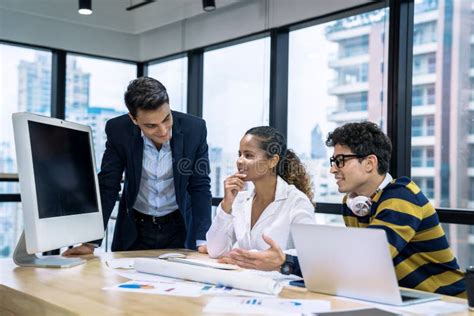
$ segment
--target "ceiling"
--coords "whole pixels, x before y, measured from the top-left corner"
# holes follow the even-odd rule
[[[127,7],[141,2],[144,0],[92,0],[92,4],[93,14],[88,16],[78,14],[78,0],[0,0],[0,8],[21,13],[44,17],[70,23],[74,23],[131,34],[139,34],[159,27],[202,14],[213,14],[203,11],[201,0],[159,0],[131,11],[126,11]],[[256,0],[216,0],[216,4],[217,10],[236,3],[251,2]]]

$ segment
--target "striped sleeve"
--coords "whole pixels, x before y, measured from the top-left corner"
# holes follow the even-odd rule
[[[422,213],[419,206],[409,201],[394,198],[390,198],[379,202],[375,216],[368,227],[371,228],[383,229],[386,233],[390,247],[392,258],[396,257],[414,237],[420,225],[422,217]]]

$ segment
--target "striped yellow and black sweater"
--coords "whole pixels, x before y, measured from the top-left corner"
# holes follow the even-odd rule
[[[343,205],[343,214],[346,227],[365,227],[382,229],[386,231],[398,281],[400,286],[447,295],[466,297],[463,275],[451,250],[444,232],[441,226],[435,209],[416,184],[407,177],[401,177],[391,182],[383,191],[379,191],[372,199],[371,214],[361,217],[355,216],[345,203],[345,198]]]

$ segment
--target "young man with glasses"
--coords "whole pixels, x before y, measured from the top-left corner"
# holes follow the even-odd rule
[[[399,285],[404,287],[442,294],[465,297],[465,286],[462,273],[452,252],[433,206],[415,183],[407,177],[392,179],[388,171],[392,147],[390,140],[375,123],[368,122],[349,123],[336,129],[327,136],[326,145],[334,148],[334,153],[330,160],[330,171],[335,177],[339,192],[346,194],[343,200],[342,213],[346,227],[364,227],[382,229],[386,231]],[[257,254],[237,249],[229,253],[229,257],[221,260],[248,268],[268,270],[280,269],[285,272],[300,274],[297,258],[283,254],[278,246],[271,239],[265,238],[270,248]]]

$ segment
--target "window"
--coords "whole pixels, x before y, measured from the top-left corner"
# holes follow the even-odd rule
[[[474,162],[471,152],[473,148],[468,134],[474,134],[473,114],[469,110],[469,97],[470,83],[468,77],[472,77],[472,69],[468,70],[471,64],[472,52],[468,53],[472,43],[473,30],[467,30],[472,23],[474,16],[472,9],[473,1],[452,1],[448,2],[429,0],[419,0],[414,2],[415,8],[413,50],[414,61],[413,76],[413,98],[412,127],[418,126],[420,117],[425,118],[426,135],[435,137],[412,138],[412,176],[423,178],[424,184],[423,190],[437,208],[473,209],[474,203],[474,183],[467,170]],[[472,246],[466,241],[474,237],[459,225],[445,225],[446,232],[450,236],[449,241],[458,256],[459,262],[468,262]],[[419,154],[424,149],[425,168],[420,168]],[[466,164],[456,164],[460,156],[469,160]],[[429,73],[434,75],[421,78],[416,74]],[[466,150],[467,145],[470,151],[468,157]]]
[[[362,35],[364,36],[353,37],[345,40],[341,40],[339,44],[339,58],[343,58],[351,57],[368,54],[369,44],[369,40],[368,35]]]
[[[469,144],[468,148],[469,152],[468,154],[469,156],[468,163],[468,167],[473,168],[474,166],[474,144]]]
[[[12,119],[11,117],[12,113],[25,111],[43,115],[50,116],[51,110],[51,76],[52,54],[48,51],[25,48],[11,45],[0,44],[0,60],[2,72],[1,78],[0,93],[1,110],[0,115],[0,124],[2,127],[2,133],[0,133],[0,173],[17,173],[16,160],[14,145]]]
[[[426,119],[426,135],[429,136],[434,136],[435,130],[435,121],[434,116],[428,116]]]
[[[414,45],[419,45],[423,44],[436,42],[436,31],[437,25],[436,20],[432,21],[423,23],[418,23],[414,25],[414,34],[413,41]]]
[[[412,167],[422,167],[423,163],[423,150],[419,148],[415,148],[413,149],[412,150],[411,156],[412,162]]]
[[[434,167],[434,149],[432,148],[427,148],[426,151],[426,167]]]
[[[470,135],[474,135],[474,111],[469,111],[469,123],[468,121],[469,127],[469,133]]]
[[[326,135],[335,128],[348,122],[370,120],[385,128],[386,102],[386,84],[387,80],[383,65],[387,47],[384,34],[388,34],[388,9],[381,9],[322,24],[291,31],[289,39],[288,134],[288,147],[294,150],[306,166],[311,177],[316,202],[325,202],[340,203],[342,198],[333,177],[329,172],[329,157],[332,153],[332,149],[325,146]],[[332,216],[323,216],[329,224],[333,222]],[[326,78],[336,78],[330,83]]]
[[[474,178],[470,177],[469,180],[470,187],[469,188],[469,199],[470,201],[474,201]]]
[[[470,89],[469,100],[470,102],[474,102],[474,78],[471,77],[470,82]],[[473,49],[472,54],[474,57],[474,51]],[[472,68],[474,68],[473,66]]]
[[[263,38],[236,45],[204,52],[203,117],[207,121],[209,153],[211,168],[211,190],[214,197],[223,196],[223,188],[222,184],[225,178],[236,172],[236,162],[240,139],[249,128],[269,124],[269,98],[270,44],[269,38]]]
[[[155,63],[148,66],[148,76],[158,80],[166,87],[170,100],[171,109],[177,111],[186,113],[187,111],[187,57],[184,57],[176,59]]]
[[[338,70],[338,79],[337,84],[342,85],[363,82],[367,82],[368,78],[368,66],[367,62],[356,66],[344,67],[343,67]]]
[[[433,199],[434,195],[434,182],[432,178],[428,178],[427,180],[426,178],[426,186],[424,191],[423,191],[428,199]]]
[[[414,117],[412,121],[412,137],[422,136],[423,134],[423,118],[418,117]]]
[[[425,54],[417,55],[413,56],[413,75],[421,75],[426,74],[435,73],[436,69],[436,55],[433,53],[427,53],[429,54]]]
[[[360,93],[347,95],[341,98],[343,100],[344,104],[344,108],[345,110],[350,112],[357,111],[367,111],[367,92],[362,92],[364,93]]]
[[[435,89],[433,84],[428,84],[430,85],[419,85],[413,86],[412,91],[412,106],[419,106],[434,105],[435,101]]]
[[[105,147],[106,136],[105,133],[105,124],[110,119],[128,112],[124,103],[123,98],[124,93],[130,81],[136,78],[136,65],[108,60],[99,58],[93,58],[70,54],[67,54],[66,82],[66,119],[75,122],[91,126],[93,134],[97,167],[99,169]]]
[[[17,168],[12,121],[12,113],[25,111],[50,116],[51,110],[51,76],[52,54],[48,51],[21,47],[12,45],[0,44],[0,67],[1,71],[0,84],[0,124],[1,128],[0,139],[0,173],[17,173]],[[0,203],[0,257],[11,257],[23,228],[23,219],[21,207],[21,203]],[[0,182],[0,193],[19,193],[19,184],[14,182]]]

